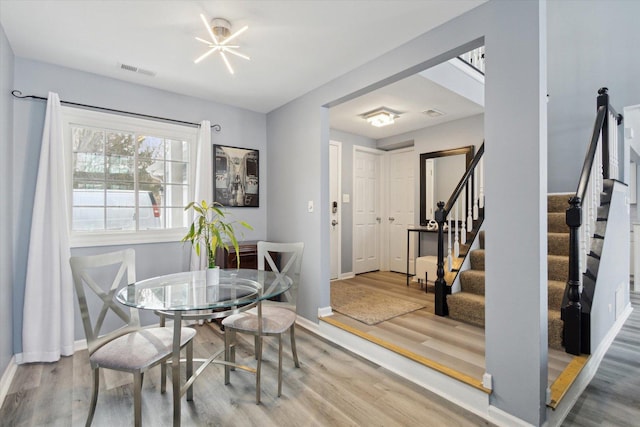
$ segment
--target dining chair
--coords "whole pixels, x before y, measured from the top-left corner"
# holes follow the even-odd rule
[[[93,377],[93,387],[90,407],[85,426],[91,425],[94,416],[99,388],[99,369],[103,368],[132,373],[134,382],[134,426],[141,426],[141,392],[144,372],[158,364],[166,361],[172,356],[173,329],[165,327],[141,328],[137,309],[125,309],[114,300],[115,293],[121,286],[135,283],[135,253],[133,249],[88,256],[75,256],[70,258],[73,279],[81,313]],[[191,328],[182,328],[180,345],[183,349],[186,345],[187,373],[193,370],[193,351],[192,340],[195,335],[195,330]],[[108,328],[118,327],[117,329],[101,334],[106,319],[111,323]]]
[[[254,335],[255,355],[257,361],[256,376],[256,404],[260,404],[260,383],[262,359],[262,336],[278,336],[278,397],[281,397],[282,383],[282,336],[289,330],[293,360],[296,368],[300,368],[295,343],[295,329],[297,294],[304,243],[278,243],[259,241],[257,245],[258,259],[258,270],[265,270],[265,259],[270,268],[276,275],[275,283],[285,280],[291,280],[291,286],[288,291],[280,296],[278,301],[265,300],[255,309],[230,316],[223,319],[222,323],[225,335],[225,361],[235,364],[236,332]],[[233,368],[229,365],[225,365],[225,384],[230,384],[230,372]],[[264,293],[269,293],[267,288]]]

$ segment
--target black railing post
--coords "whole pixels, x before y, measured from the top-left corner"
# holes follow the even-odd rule
[[[446,316],[449,314],[446,300],[447,290],[446,283],[444,277],[444,234],[443,230],[446,218],[444,209],[445,203],[441,201],[436,204],[438,208],[435,213],[435,219],[438,224],[438,240],[437,263],[437,279],[435,283],[435,314],[439,316]]]
[[[580,247],[579,230],[581,225],[582,213],[581,201],[580,197],[574,196],[569,201],[570,206],[566,212],[566,223],[570,228],[569,245],[570,243],[569,260],[569,275],[567,285],[568,290],[567,295],[568,302],[566,306],[562,307],[561,315],[564,322],[563,337],[563,343],[567,353],[577,355],[581,354],[581,303],[580,286],[581,282],[580,267]]]
[[[608,112],[609,106],[609,101],[608,88],[603,87],[598,90],[597,105],[597,109],[602,106],[605,108],[605,114],[601,132],[602,136],[602,161],[603,175],[604,179],[610,179],[609,160],[610,153],[609,128],[609,116]],[[617,149],[617,147],[613,147],[613,149]]]

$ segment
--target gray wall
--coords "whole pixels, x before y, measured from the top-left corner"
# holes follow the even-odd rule
[[[14,64],[14,56],[3,29],[0,25],[0,169],[2,176],[0,180],[0,295],[0,379],[14,353],[12,341],[13,331],[12,309],[13,303],[13,295],[12,286],[14,278],[13,261],[13,235],[11,201],[12,197],[13,155],[13,99],[10,93],[13,88]]]
[[[235,218],[247,221],[255,230],[245,232],[245,240],[262,239],[266,238],[266,190],[267,186],[266,115],[195,98],[181,95],[36,61],[15,58],[15,88],[26,94],[32,94],[46,97],[49,91],[57,92],[62,100],[70,101],[194,122],[207,119],[222,126],[221,133],[212,133],[212,143],[260,149],[260,208],[229,208]],[[14,104],[14,171],[11,186],[22,190],[13,192],[15,262],[13,330],[14,336],[14,353],[21,352],[22,344],[21,338],[26,261],[30,230],[31,210],[35,189],[36,175],[46,102],[42,101],[16,100]],[[180,271],[188,268],[187,252],[180,242],[175,243],[135,245],[137,274],[139,280],[157,274]],[[115,247],[80,248],[72,251],[73,255],[108,251]],[[76,340],[84,337],[81,324],[76,316]],[[10,179],[5,174],[4,182]]]
[[[328,111],[322,106],[329,106],[413,74],[484,43],[491,61],[487,67],[485,117],[485,128],[488,144],[486,152],[487,176],[487,205],[492,206],[518,206],[526,212],[527,227],[521,227],[508,209],[495,209],[485,222],[488,238],[487,243],[495,254],[487,258],[487,275],[494,287],[487,297],[495,302],[487,311],[487,371],[494,377],[491,404],[534,425],[544,424],[547,363],[546,327],[546,266],[542,261],[546,256],[546,116],[546,62],[544,16],[544,4],[535,1],[525,2],[490,1],[475,9],[352,71],[268,114],[267,134],[269,147],[269,197],[268,238],[292,241],[302,240],[306,243],[299,302],[300,315],[317,322],[317,308],[329,306],[329,215],[322,210],[311,214],[306,212],[306,200],[314,200],[321,206],[328,205]],[[519,235],[530,243],[524,252],[508,250],[513,235]],[[512,286],[514,276],[521,277],[519,287]],[[523,298],[528,304],[511,304]],[[522,60],[522,51],[531,53]]]
[[[595,118],[597,89],[608,86],[613,107],[621,114],[624,106],[640,104],[640,56],[637,52],[640,41],[640,33],[638,29],[638,18],[640,14],[640,1],[617,0],[581,1],[548,1],[548,64],[549,68],[548,91],[549,95],[548,112],[549,116],[548,127],[549,149],[549,192],[576,191],[578,178]]]
[[[349,194],[351,202],[353,199],[353,146],[363,146],[371,148],[376,148],[376,141],[370,138],[342,131],[330,129],[330,139],[334,141],[338,141],[342,143],[342,159],[341,194]],[[352,268],[353,256],[352,252],[353,226],[353,204],[352,203],[342,203],[342,213],[341,220],[342,224],[341,245],[341,269],[340,273],[349,273],[353,271]]]

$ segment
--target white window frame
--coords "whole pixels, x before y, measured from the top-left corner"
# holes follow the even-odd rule
[[[67,194],[68,202],[70,247],[88,247],[167,242],[179,242],[187,231],[187,227],[153,230],[127,231],[97,231],[81,232],[72,230],[73,171],[71,125],[76,125],[103,128],[111,128],[119,131],[146,132],[154,136],[159,136],[170,139],[189,141],[189,169],[188,196],[189,200],[193,200],[195,192],[195,177],[196,149],[198,129],[194,127],[96,111],[63,106],[62,110],[63,120],[63,134],[65,145],[65,163],[67,178]]]

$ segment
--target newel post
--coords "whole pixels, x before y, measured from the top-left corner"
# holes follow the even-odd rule
[[[598,90],[597,104],[597,108],[604,106],[607,112],[604,117],[604,120],[601,132],[602,140],[602,144],[601,148],[602,154],[602,171],[604,179],[610,179],[610,164],[609,160],[610,154],[610,149],[615,149],[614,147],[610,147],[609,134],[609,116],[608,112],[609,106],[609,101],[608,88],[603,87]]]
[[[435,314],[439,316],[446,316],[449,314],[446,300],[447,288],[444,278],[444,234],[443,230],[445,222],[444,202],[441,201],[436,204],[438,208],[435,213],[435,219],[438,224],[438,241],[437,264],[437,279],[435,283]]]
[[[568,301],[567,305],[562,308],[561,315],[564,322],[563,337],[563,342],[566,352],[570,354],[579,355],[581,348],[581,300],[580,287],[581,283],[580,268],[580,251],[579,228],[581,225],[582,214],[581,201],[580,197],[574,196],[569,201],[570,206],[566,212],[566,222],[570,229],[569,274],[567,285],[568,289],[567,296]]]

